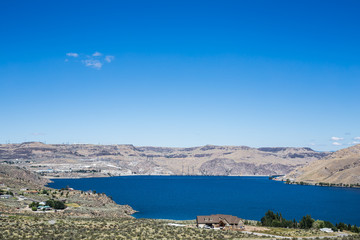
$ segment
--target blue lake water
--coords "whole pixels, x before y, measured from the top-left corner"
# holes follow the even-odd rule
[[[119,204],[128,204],[138,211],[133,217],[142,218],[175,219],[180,220],[195,219],[197,215],[205,215],[221,213],[235,215],[245,219],[260,220],[267,210],[278,211],[287,219],[299,219],[308,213],[315,219],[327,220],[334,223],[341,222],[360,225],[360,189],[311,186],[290,185],[270,180],[266,177],[241,177],[199,176],[124,176],[122,177],[73,179],[56,179],[48,186],[59,189],[68,186],[80,190],[92,190],[109,195]]]

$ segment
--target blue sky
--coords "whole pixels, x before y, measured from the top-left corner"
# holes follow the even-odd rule
[[[209,144],[226,145],[311,147],[316,150],[337,150],[360,142],[360,1],[270,1],[264,0],[236,1],[27,1],[0,1],[0,143],[31,141],[42,141],[48,143],[80,143],[123,144],[184,147]]]

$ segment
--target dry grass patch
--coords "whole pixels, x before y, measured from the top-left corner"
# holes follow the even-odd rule
[[[68,207],[72,207],[76,208],[80,207],[80,205],[76,203],[66,203],[65,205]]]

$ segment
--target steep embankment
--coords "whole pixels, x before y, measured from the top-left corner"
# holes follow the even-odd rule
[[[293,171],[287,175],[287,178],[294,178],[296,182],[301,182],[301,181],[313,184],[318,183],[343,184],[360,184],[360,144],[359,144],[333,153],[327,157],[323,159],[313,162],[306,166],[298,168]]]

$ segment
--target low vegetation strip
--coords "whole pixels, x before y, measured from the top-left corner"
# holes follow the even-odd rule
[[[251,233],[245,233],[241,231],[227,230],[199,229],[195,227],[195,222],[191,221],[179,221],[146,219],[118,218],[92,218],[70,217],[56,218],[46,215],[36,216],[18,215],[6,216],[2,215],[0,218],[0,239],[75,239],[94,239],[98,240],[103,239],[193,239],[263,239],[276,239],[276,237],[262,236]],[[320,237],[325,240],[328,239],[337,239],[336,236],[331,236],[307,235],[306,238],[316,239]],[[360,240],[360,234],[346,236],[338,239],[345,240]],[[281,228],[291,233],[288,238],[297,239],[292,231],[300,231],[298,230]],[[265,232],[268,234],[278,233],[276,228],[269,227],[269,232]],[[304,232],[310,230],[300,230]]]
[[[255,238],[251,235],[236,231],[222,231],[206,230],[188,226],[184,227],[180,227],[168,225],[171,221],[147,219],[139,219],[119,218],[115,219],[93,218],[72,218],[52,219],[44,216],[40,217],[26,216],[12,216],[6,217],[2,216],[0,219],[0,239],[92,239],[181,239],[232,239]]]
[[[346,230],[355,233],[360,233],[360,228],[355,225],[340,223],[336,223],[334,226],[330,221],[316,220],[312,219],[310,215],[304,216],[298,223],[295,219],[293,220],[287,220],[283,218],[281,213],[275,213],[269,210],[261,220],[261,226],[280,227],[284,228],[307,229],[330,229],[335,232],[336,231],[342,231]]]

